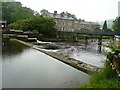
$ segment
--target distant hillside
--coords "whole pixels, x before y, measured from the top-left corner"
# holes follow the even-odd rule
[[[107,27],[111,29],[112,29],[113,20],[115,19],[110,19],[105,21],[107,21]],[[102,22],[99,22],[100,26],[100,28],[102,28],[104,23],[104,21],[100,21]]]

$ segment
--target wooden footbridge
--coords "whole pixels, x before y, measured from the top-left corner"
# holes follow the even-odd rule
[[[88,39],[93,38],[91,39],[95,38],[98,39],[98,51],[101,52],[102,40],[103,39],[105,38],[102,36],[111,36],[112,37],[116,34],[118,33],[108,32],[106,32],[102,30],[98,29],[100,30],[92,30],[86,31],[88,30],[83,30],[79,31],[81,30],[68,31],[64,31],[58,30],[57,32],[57,36],[56,41],[65,41],[65,38],[64,38],[67,34],[67,36],[71,36],[71,34],[73,38],[73,42],[76,41],[78,41],[78,43],[81,38],[85,40],[85,45],[89,44],[88,43]],[[11,30],[7,31],[4,31],[3,34],[12,37],[10,36],[14,36],[21,37],[19,36],[24,37],[22,36],[29,38],[38,38],[38,40],[40,36],[41,38],[41,34],[37,33],[27,32],[23,32],[22,30],[16,31],[18,30]],[[88,36],[89,34],[89,38]]]
[[[60,40],[64,41],[66,39],[64,37],[67,35],[68,36],[72,35],[73,39],[73,41],[75,41],[79,42],[80,39],[84,39],[85,43],[85,46],[89,45],[88,44],[88,40],[91,39],[99,39],[97,40],[98,42],[98,52],[101,52],[102,44],[102,39],[110,39],[110,38],[114,39],[114,35],[118,34],[117,33],[111,32],[107,32],[103,30],[97,29],[98,30],[94,30],[86,31],[88,30],[83,30],[79,31],[81,30],[69,31],[59,31],[57,32],[57,36],[58,40]]]

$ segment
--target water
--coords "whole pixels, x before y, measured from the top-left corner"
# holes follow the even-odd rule
[[[77,44],[79,45],[73,45],[75,46],[71,45],[68,47],[70,48],[60,49],[56,52],[60,52],[70,56],[70,57],[75,59],[86,63],[91,65],[96,66],[100,68],[104,67],[104,62],[106,59],[105,55],[104,54],[105,49],[107,49],[107,48],[102,46],[102,53],[99,53],[98,51],[98,47],[97,43],[94,42],[90,43],[86,48],[85,45],[82,44],[82,45]]]
[[[3,48],[2,67],[2,88],[74,88],[78,87],[82,84],[87,83],[89,80],[90,76],[69,66],[51,57],[44,54],[39,51],[29,48],[17,42],[13,41],[8,41],[4,44]]]
[[[73,58],[80,61],[84,62],[88,64],[102,68],[104,66],[104,62],[106,59],[106,58],[102,53],[98,53],[95,51],[90,50],[88,49],[89,50],[81,49],[83,47],[79,46],[71,46],[71,47],[67,49],[63,49],[59,51],[62,52],[63,52],[68,55],[72,58]]]
[[[80,42],[74,42],[72,43],[68,42],[70,43],[66,42],[67,43],[63,42],[49,42],[50,45],[52,43],[59,47],[59,46],[62,48],[53,50],[51,49],[42,49],[45,51],[57,52],[66,54],[67,55],[70,57],[75,59],[86,63],[97,67],[102,68],[104,67],[104,63],[106,59],[106,56],[104,54],[105,51],[109,51],[109,48],[105,47],[104,45],[105,45],[109,42],[111,41],[106,39],[105,41],[103,38],[103,46],[101,48],[102,53],[99,53],[98,50],[98,43],[96,39],[90,39],[88,45],[86,45],[85,46],[84,41]],[[44,47],[43,43],[44,44],[49,43],[47,42],[43,42],[39,41],[37,42],[41,44],[37,45],[39,47]]]

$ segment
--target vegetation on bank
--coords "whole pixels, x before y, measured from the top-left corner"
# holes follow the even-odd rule
[[[120,17],[116,17],[116,18],[113,22],[113,28],[114,32],[119,34],[120,36]]]
[[[90,78],[90,82],[87,84],[80,86],[80,88],[120,88],[120,81],[118,81],[117,75],[115,71],[111,68],[110,63],[111,62],[107,61],[105,63],[105,67],[98,73],[94,75]]]
[[[19,30],[27,31],[40,32],[38,33],[45,35],[43,36],[51,37],[55,37],[56,36],[56,32],[54,19],[50,18],[45,18],[41,16],[41,17],[34,18],[30,18],[26,19],[13,23],[9,25],[9,28]]]
[[[111,63],[112,56],[113,56],[110,51],[106,53],[107,59],[104,64],[104,68],[99,72],[94,75],[90,78],[90,82],[87,84],[80,86],[80,88],[120,88],[120,81],[117,74],[116,70],[112,68]],[[117,50],[115,49],[111,48],[113,49],[111,50]]]
[[[120,78],[119,73],[120,75],[119,71],[120,73],[120,55],[119,57],[120,51],[120,46],[116,46],[116,44],[114,40],[113,42],[111,42],[108,46],[110,49],[110,51],[107,51],[105,54],[107,58],[103,69],[101,71],[94,75],[90,78],[90,82],[87,84],[80,86],[80,88],[120,88]],[[118,17],[114,20],[113,24],[113,28],[114,32],[116,32],[119,36],[120,32],[120,17]],[[105,23],[104,28],[105,30],[107,27]]]

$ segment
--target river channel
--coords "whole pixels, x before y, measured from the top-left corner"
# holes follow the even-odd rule
[[[80,86],[80,85],[88,82],[90,77],[89,75],[76,69],[61,62],[41,52],[28,47],[16,41],[10,40],[8,40],[4,42],[2,52],[2,88],[76,88]]]

